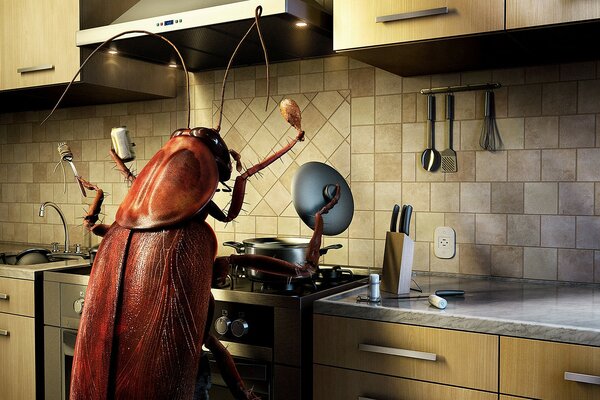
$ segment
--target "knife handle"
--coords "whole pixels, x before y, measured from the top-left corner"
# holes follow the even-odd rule
[[[398,204],[395,204],[393,208],[391,220],[390,225],[390,232],[396,232],[396,231],[398,224],[398,216],[400,208]]]
[[[403,216],[404,218],[402,222],[401,231],[407,235],[409,235],[410,231],[410,223],[413,207],[410,205],[406,205],[404,210],[403,211]]]

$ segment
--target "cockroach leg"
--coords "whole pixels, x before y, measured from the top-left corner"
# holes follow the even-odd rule
[[[110,226],[103,224],[97,224],[101,210],[102,203],[104,199],[104,193],[102,189],[81,177],[77,177],[78,181],[82,184],[85,189],[95,191],[96,193],[95,197],[90,205],[87,213],[84,217],[83,225],[91,232],[98,236],[104,236],[108,230]]]
[[[126,181],[131,185],[136,178],[136,177],[131,171],[125,164],[123,161],[114,150],[115,149],[111,149],[110,154],[112,158],[116,165],[116,167],[121,173],[125,178]]]

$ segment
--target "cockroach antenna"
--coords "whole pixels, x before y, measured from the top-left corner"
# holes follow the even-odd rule
[[[267,87],[266,88],[266,97],[265,112],[268,108],[270,90],[269,65],[268,54],[260,28],[259,23],[259,19],[262,13],[262,6],[258,6],[255,10],[255,16],[253,24],[249,28],[236,47],[231,57],[230,58],[224,74],[221,91],[221,97],[220,102],[218,123],[215,129],[218,133],[221,128],[226,82],[233,60],[242,44],[255,26],[256,26],[257,31],[265,58]]]

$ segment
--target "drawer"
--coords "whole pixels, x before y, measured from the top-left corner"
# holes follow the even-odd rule
[[[34,317],[34,281],[6,278],[0,278],[0,312],[29,316]]]
[[[574,0],[570,1],[560,0],[507,0],[506,5],[506,25],[507,29],[520,28],[562,23],[575,22],[600,18],[600,2],[593,0]]]
[[[320,315],[314,315],[314,353],[313,358],[315,363],[426,381],[496,392],[498,388],[498,337],[493,335],[479,334],[432,328]]]
[[[504,29],[504,0],[406,0],[402,1],[392,0],[334,0],[334,50],[340,50],[446,37],[502,30]],[[381,17],[385,18],[389,22],[376,22]]]
[[[450,399],[473,400],[497,400],[497,394],[431,383],[417,381],[331,367],[316,365],[314,369],[314,400],[392,400],[446,400]]]
[[[500,342],[500,392],[506,394],[543,399],[572,399],[583,400],[600,399],[600,348],[586,346],[556,343],[535,340],[501,337]],[[589,380],[596,383],[583,383],[576,380]],[[567,372],[575,375],[565,376]]]

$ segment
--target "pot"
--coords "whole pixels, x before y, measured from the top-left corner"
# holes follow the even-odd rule
[[[224,242],[223,245],[233,247],[238,254],[251,254],[268,256],[286,261],[292,263],[301,265],[305,263],[310,239],[306,238],[254,238],[245,240],[242,243],[233,241]],[[249,278],[257,280],[271,280],[275,279],[284,280],[288,278],[275,274],[263,272],[251,268],[247,268],[247,274]],[[322,255],[326,254],[329,250],[342,248],[342,244],[333,244],[320,249],[319,252]]]

